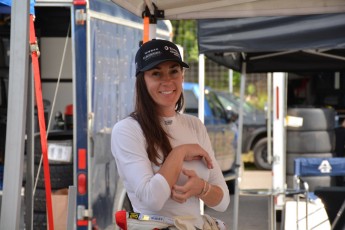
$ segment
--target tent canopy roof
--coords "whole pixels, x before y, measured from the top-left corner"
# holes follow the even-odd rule
[[[153,15],[155,8],[164,11],[164,19],[199,19],[199,51],[211,59],[230,68],[240,71],[243,61],[247,62],[247,72],[294,71],[301,71],[340,70],[344,70],[345,46],[345,0],[288,0],[187,0],[113,0],[111,1],[141,17],[146,5]],[[281,55],[288,52],[290,55]]]
[[[246,17],[269,16],[296,15],[318,14],[325,13],[345,12],[345,1],[341,0],[288,0],[290,1],[282,0],[187,0],[134,0],[112,0],[113,2],[135,14],[141,17],[146,5],[147,5],[152,13],[154,8],[152,4],[153,1],[159,10],[164,10],[165,19],[173,20],[176,19],[195,19],[218,18],[235,18]]]
[[[261,17],[233,19],[206,19],[198,21],[198,38],[199,52],[204,54],[211,59],[230,68],[240,71],[243,61],[247,63],[246,72],[266,72],[283,71],[287,72],[306,71],[336,71],[345,70],[345,14],[338,13],[336,14],[329,14],[286,16]]]

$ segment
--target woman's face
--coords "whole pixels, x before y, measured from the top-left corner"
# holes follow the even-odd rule
[[[182,92],[182,86],[184,75],[183,69],[177,62],[171,61],[161,63],[152,69],[144,72],[144,77],[147,88],[150,95],[155,102],[158,106],[159,114],[161,116],[173,116],[175,113],[175,109],[176,103],[180,97]]]

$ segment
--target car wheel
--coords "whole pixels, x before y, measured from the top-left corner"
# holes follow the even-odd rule
[[[267,138],[264,138],[262,139],[256,143],[253,149],[254,155],[254,161],[255,165],[258,169],[267,170],[271,170],[272,168],[272,164],[268,162],[268,158],[267,160],[268,155],[267,142]]]

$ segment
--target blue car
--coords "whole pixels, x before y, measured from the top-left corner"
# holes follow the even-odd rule
[[[212,143],[216,158],[223,172],[224,176],[227,181],[232,181],[235,177],[235,172],[236,140],[237,126],[235,122],[237,115],[230,111],[225,109],[219,100],[215,92],[210,88],[206,86],[205,91],[204,123],[208,131],[209,136]],[[185,82],[183,85],[184,90],[185,106],[184,112],[193,115],[198,116],[198,107],[199,87],[197,83],[189,83]]]
[[[263,170],[271,170],[272,164],[268,160],[268,151],[267,147],[268,143],[267,134],[267,123],[266,114],[264,110],[260,110],[249,104],[245,102],[244,103],[236,96],[228,92],[224,92],[216,91],[217,97],[221,102],[224,108],[238,114],[241,103],[243,106],[243,121],[242,144],[242,153],[248,153],[252,152],[254,157],[254,162],[257,168]]]
[[[272,164],[268,162],[267,141],[267,134],[266,115],[264,110],[259,110],[244,101],[244,103],[236,96],[228,92],[226,92],[215,90],[209,87],[205,87],[205,106],[204,110],[205,116],[204,118],[206,126],[211,134],[221,132],[222,129],[230,129],[235,130],[234,126],[237,127],[240,104],[243,104],[243,124],[242,141],[241,145],[242,149],[242,153],[248,153],[252,152],[254,157],[254,162],[258,169],[267,170],[271,170]],[[196,83],[190,83],[186,82],[184,85],[184,92],[186,103],[185,112],[191,114],[198,115],[198,105],[199,85]],[[235,139],[230,142],[234,148],[237,144],[236,139],[236,131],[235,134]],[[218,143],[214,147],[216,152],[216,150],[221,148]],[[225,143],[224,142],[224,146],[230,145]],[[228,128],[224,128],[224,126],[229,126]],[[224,168],[229,167],[227,164]]]

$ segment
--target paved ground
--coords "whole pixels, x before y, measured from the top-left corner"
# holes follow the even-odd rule
[[[261,196],[240,196],[239,199],[238,222],[238,226],[237,230],[269,230],[269,218],[268,212],[269,208],[268,198]],[[242,178],[240,185],[241,189],[260,188],[271,188],[271,172],[255,170],[244,170]],[[224,213],[216,212],[214,210],[206,208],[205,213],[218,218],[224,221],[229,228],[229,230],[232,229],[234,217],[233,215],[234,211],[234,195],[231,195],[231,203],[228,209]],[[23,220],[22,218],[20,229],[25,229],[23,226]],[[1,206],[1,199],[0,204]]]
[[[269,230],[269,201],[268,197],[262,196],[244,196],[242,195],[239,197],[238,224],[237,230]],[[241,189],[246,189],[271,188],[272,180],[271,171],[245,170],[243,174],[242,179],[240,185]],[[234,209],[234,195],[231,195],[231,204],[226,212],[222,213],[216,212],[211,209],[207,208],[205,209],[205,213],[218,218],[222,220],[232,229],[234,217],[233,215]]]
[[[270,230],[269,219],[270,221],[269,214],[269,200],[267,196],[256,196],[241,195],[239,198],[239,202],[237,226],[237,230]],[[240,184],[240,189],[267,189],[271,188],[272,184],[272,175],[271,171],[260,171],[252,168],[249,170],[244,170]],[[234,203],[235,199],[234,195],[231,195],[231,203],[228,209],[224,213],[216,212],[214,210],[207,208],[205,209],[205,213],[218,218],[224,221],[228,227],[229,230],[233,230],[234,216]],[[280,222],[276,222],[276,228],[277,230],[281,229]],[[315,228],[315,230],[321,230],[330,229],[330,225],[328,228]],[[22,220],[20,229],[24,229]],[[288,227],[286,230],[296,229]],[[306,211],[298,211],[302,214]],[[310,223],[316,223],[313,219]],[[326,213],[322,218],[326,217],[327,219]],[[311,210],[310,209],[310,213],[315,211]],[[293,208],[290,210],[294,210],[297,208]],[[291,223],[295,223],[294,219]],[[301,205],[302,209],[305,206]],[[296,215],[292,213],[295,218]],[[0,206],[1,204],[1,198],[0,200]]]
[[[269,230],[268,205],[268,201],[265,197],[247,196],[241,196],[239,201],[238,222],[237,220],[238,225],[237,230]],[[233,229],[233,219],[234,221],[233,210],[234,210],[233,205],[233,201],[229,209],[223,213],[219,213],[214,211],[210,209],[205,209],[205,213],[210,214],[208,215],[214,216],[224,221],[229,228],[229,229]]]

